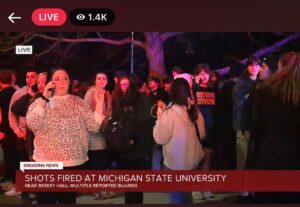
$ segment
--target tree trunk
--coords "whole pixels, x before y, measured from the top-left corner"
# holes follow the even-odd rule
[[[146,42],[146,52],[149,63],[149,74],[150,76],[154,76],[160,78],[162,78],[166,76],[166,74],[164,62],[164,56],[163,43],[160,34],[157,32],[145,32]]]

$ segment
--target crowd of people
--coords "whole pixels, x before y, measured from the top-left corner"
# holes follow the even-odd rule
[[[173,67],[171,76],[163,79],[152,76],[145,78],[137,74],[128,74],[124,71],[117,71],[114,78],[115,86],[111,92],[107,88],[110,79],[103,70],[95,74],[93,83],[88,87],[81,87],[79,81],[71,81],[70,74],[65,68],[57,68],[47,72],[38,73],[33,69],[29,69],[26,74],[26,85],[20,89],[16,84],[16,73],[11,70],[0,70],[0,137],[4,158],[5,172],[2,179],[11,182],[1,186],[7,196],[20,195],[26,200],[27,193],[15,192],[15,171],[19,169],[19,161],[56,161],[63,162],[64,170],[82,170],[86,169],[99,170],[113,169],[140,170],[211,170],[256,169],[300,170],[300,129],[300,52],[287,52],[282,55],[276,64],[268,59],[261,60],[256,57],[250,57],[245,65],[233,64],[226,75],[213,71],[207,63],[198,64],[194,70],[194,74],[189,74],[179,67]],[[300,202],[298,193],[264,193],[240,192],[237,202],[278,202],[292,203]],[[37,203],[76,203],[76,193],[58,193],[42,192],[36,194]],[[170,203],[192,203],[192,199],[210,199],[215,195],[211,192],[171,192]],[[125,192],[125,203],[143,203],[143,192]],[[108,192],[99,192],[96,196],[103,198]]]

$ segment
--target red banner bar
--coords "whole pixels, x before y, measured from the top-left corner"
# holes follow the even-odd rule
[[[300,192],[300,171],[218,171],[124,171],[126,170],[116,171],[64,170],[30,170],[25,172],[17,171],[17,180],[16,184],[17,190],[25,192],[91,192],[108,191],[121,192],[132,191],[155,192],[162,192],[179,191],[183,192],[200,191],[227,192],[238,192],[242,191],[261,192]]]

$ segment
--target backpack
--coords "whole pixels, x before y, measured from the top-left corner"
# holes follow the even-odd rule
[[[135,115],[133,107],[125,107],[124,110],[117,113],[112,114],[108,120],[108,122],[103,132],[104,138],[106,141],[107,148],[113,152],[114,153],[125,153],[129,152],[133,150],[135,141],[134,136],[134,125]]]

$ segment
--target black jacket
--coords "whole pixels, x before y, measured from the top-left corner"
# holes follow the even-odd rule
[[[132,100],[126,104],[120,104],[128,107],[133,108],[134,114],[134,120],[132,124],[128,122],[124,127],[130,127],[124,130],[129,133],[127,134],[132,134],[133,139],[134,137],[134,142],[133,146],[129,152],[122,153],[120,156],[129,159],[150,159],[152,152],[152,148],[154,141],[152,133],[154,122],[150,112],[152,107],[150,99],[143,94],[138,92],[138,93],[134,95],[133,100]],[[121,107],[114,111],[113,112],[112,116],[117,116],[121,117],[121,113],[124,113],[124,107]]]
[[[290,170],[295,169],[299,170],[300,168],[300,106],[295,107],[290,103],[286,103],[282,102],[280,97],[273,95],[271,89],[267,87],[263,87],[256,91],[255,99],[253,100],[251,116],[251,138],[254,142],[252,153],[249,153],[250,165],[248,161],[248,168],[259,169],[283,169]]]
[[[33,97],[29,94],[27,93],[21,97],[12,105],[11,110],[12,112],[18,116],[23,116],[25,117],[27,113],[30,103],[30,102]],[[41,93],[37,93],[34,97],[35,98],[41,97],[42,95]]]

